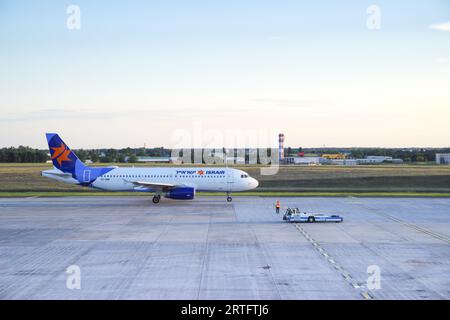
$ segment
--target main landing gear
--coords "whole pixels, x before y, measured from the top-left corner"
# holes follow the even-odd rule
[[[162,195],[155,195],[152,200],[153,203],[155,204],[159,203],[161,196]]]
[[[229,192],[227,192],[227,202],[232,202],[232,200],[231,193]]]

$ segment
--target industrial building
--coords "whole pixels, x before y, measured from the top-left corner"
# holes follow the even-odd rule
[[[227,164],[246,164],[245,157],[230,157],[232,158],[227,158]]]
[[[436,154],[436,164],[444,164],[449,165],[450,163],[450,153],[446,153],[444,154]]]
[[[289,164],[308,165],[317,165],[325,163],[325,159],[322,158],[317,156],[311,157],[312,156],[296,157],[290,156],[284,158],[284,164]]]
[[[344,165],[349,166],[358,165],[360,159],[334,159],[329,161],[329,164],[336,165]]]
[[[138,156],[137,158],[137,162],[146,163],[173,163],[177,161],[177,158],[167,157],[156,157],[142,156]],[[128,160],[128,157],[125,159]]]
[[[346,159],[346,155],[341,153],[336,153],[338,154],[322,154],[322,158],[329,159],[329,160]]]
[[[368,156],[363,159],[356,159],[358,160],[358,164],[377,164],[385,162],[398,163],[403,163],[403,160],[401,159],[394,159],[393,157],[389,156]]]
[[[380,164],[386,162],[398,164],[403,163],[403,159],[395,159],[390,156],[367,156],[364,158],[358,159],[348,158],[349,155],[344,153],[336,153],[322,154],[321,156],[315,155],[306,155],[302,152],[299,152],[297,156],[285,155],[284,150],[284,141],[285,137],[283,133],[279,133],[278,155],[280,164],[301,165],[320,165],[324,164],[331,165],[338,165],[349,166],[365,164]],[[450,153],[445,157],[438,163],[450,163]],[[436,159],[438,160],[438,154]]]
[[[331,165],[342,165],[351,166],[356,165],[375,164],[379,164],[387,162],[397,164],[403,163],[403,159],[393,159],[392,157],[376,156],[368,156],[365,158],[358,159],[346,158],[333,157],[313,156],[305,156],[301,157],[297,156],[288,156],[283,159],[282,164],[303,165],[324,165],[322,164]],[[449,163],[448,158],[446,163]]]

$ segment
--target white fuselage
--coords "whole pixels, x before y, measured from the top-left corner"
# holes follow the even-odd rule
[[[140,168],[129,167],[127,168],[115,168],[99,177],[92,183],[92,187],[104,190],[113,191],[149,191],[149,188],[138,186],[133,182],[145,182],[149,183],[179,185],[191,187],[198,191],[230,192],[251,190],[258,186],[258,181],[241,170],[230,168],[189,167],[184,168],[172,167],[168,167]],[[65,179],[45,174],[45,171],[42,175],[62,181]],[[71,177],[66,180],[73,180]]]

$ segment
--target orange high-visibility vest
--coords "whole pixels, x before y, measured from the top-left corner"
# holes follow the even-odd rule
[[[280,208],[280,203],[278,200],[276,203],[276,208]]]

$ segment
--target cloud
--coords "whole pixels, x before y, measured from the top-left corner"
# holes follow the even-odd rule
[[[71,110],[49,109],[43,109],[34,111],[26,112],[18,112],[6,113],[2,114],[0,121],[1,122],[27,121],[44,120],[83,120],[110,119],[124,116],[129,112],[100,112],[84,110]]]
[[[0,123],[11,122],[40,121],[52,121],[56,122],[61,121],[65,122],[71,121],[78,122],[97,121],[99,122],[113,120],[140,121],[148,119],[150,121],[173,121],[173,114],[186,112],[184,108],[154,107],[152,108],[128,109],[111,110],[71,109],[44,108],[30,111],[6,112],[1,111],[0,116]],[[204,109],[189,110],[189,115],[193,117],[196,116],[201,117],[207,112],[214,114],[218,110],[214,108]]]
[[[433,24],[428,27],[435,30],[444,31],[450,31],[450,21],[448,22],[436,24]]]
[[[6,112],[1,111],[0,116],[0,123],[17,122],[40,122],[44,121],[63,122],[73,121],[77,122],[118,120],[129,120],[139,121],[146,119],[165,121],[173,121],[173,114],[186,114],[190,117],[196,119],[204,117],[233,116],[242,116],[243,111],[253,112],[261,109],[252,106],[240,105],[235,106],[220,106],[213,107],[209,106],[203,107],[197,106],[190,108],[188,114],[184,107],[162,107],[142,109],[114,110],[108,111],[84,109],[67,109],[45,108],[32,110],[28,111]]]
[[[443,68],[439,71],[442,71],[440,72],[446,74],[450,73],[450,67],[445,67],[447,68]]]
[[[440,58],[436,58],[434,61],[439,64],[445,64],[449,62],[449,59],[444,57],[438,57]]]
[[[270,108],[277,107],[281,107],[285,109],[299,110],[300,109],[306,110],[315,109],[328,106],[328,102],[326,101],[311,99],[295,99],[273,98],[257,98],[252,101],[257,103],[259,107],[266,106]]]

